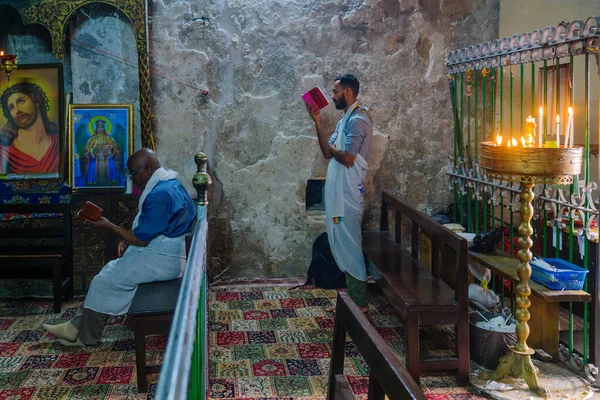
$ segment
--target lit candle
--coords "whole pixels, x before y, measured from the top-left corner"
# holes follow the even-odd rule
[[[4,55],[4,52],[2,51],[0,51],[0,57]]]
[[[497,134],[496,137],[496,142],[499,147],[502,143],[502,139],[503,140],[501,135],[499,134]]]
[[[541,147],[542,147],[543,126],[543,107],[540,107],[539,110],[539,128],[538,133],[539,131],[538,138],[538,146]]]
[[[565,145],[566,147],[568,142],[568,147],[573,147],[574,145],[574,132],[573,134],[574,128],[573,113],[573,109],[574,108],[570,107],[568,109],[569,117],[567,125],[566,135],[566,139],[567,143]]]
[[[558,114],[557,113],[556,119],[556,123],[557,135],[556,133],[557,140],[557,144],[560,149],[560,118]]]
[[[522,135],[520,139],[523,147],[527,147],[526,144],[526,143],[525,139]]]
[[[518,143],[516,139],[513,136],[509,142],[509,148],[511,143],[512,145],[512,147],[516,147]]]

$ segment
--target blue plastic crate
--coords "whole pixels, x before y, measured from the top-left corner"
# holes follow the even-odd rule
[[[536,282],[543,285],[548,288],[554,290],[579,290],[583,289],[585,279],[588,271],[582,268],[561,259],[551,258],[544,258],[543,260],[552,266],[564,270],[570,270],[568,271],[551,271],[538,267],[534,264],[530,263],[532,270],[532,274],[531,279]]]

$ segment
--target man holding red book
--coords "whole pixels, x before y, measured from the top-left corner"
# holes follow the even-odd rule
[[[143,190],[139,201],[138,212],[133,222],[132,229],[121,228],[102,216],[98,221],[87,219],[83,222],[91,226],[108,230],[123,239],[118,246],[118,259],[111,261],[93,278],[85,301],[72,319],[65,323],[57,325],[43,325],[44,329],[58,338],[60,343],[67,346],[97,345],[100,341],[104,326],[110,315],[121,315],[127,313],[139,284],[156,281],[175,279],[182,275],[186,264],[185,242],[184,237],[191,229],[196,216],[196,206],[184,187],[176,178],[178,174],[174,171],[162,169],[158,155],[149,149],[142,149],[132,154],[127,161],[128,173],[136,186]]]
[[[327,172],[325,188],[325,209],[328,238],[333,256],[339,268],[345,272],[348,294],[360,309],[365,313],[368,309],[367,284],[367,268],[362,251],[362,236],[361,229],[365,189],[363,183],[366,177],[373,133],[370,120],[357,101],[360,83],[353,75],[343,75],[335,79],[332,91],[332,100],[338,110],[344,110],[344,116],[337,124],[335,132],[329,138],[322,129],[320,112],[306,108],[315,124],[320,148],[324,157],[330,160]]]

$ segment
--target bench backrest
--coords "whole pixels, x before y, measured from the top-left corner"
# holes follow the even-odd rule
[[[455,297],[457,302],[462,305],[468,304],[468,289],[467,240],[437,222],[408,204],[395,198],[384,190],[382,194],[380,225],[380,231],[389,231],[388,213],[390,208],[394,210],[394,222],[395,228],[394,237],[396,243],[401,244],[402,230],[402,218],[406,217],[410,221],[411,255],[412,259],[419,259],[421,232],[429,235],[431,239],[431,272],[434,277],[442,279],[455,290]],[[441,273],[440,268],[449,269],[451,273]],[[451,259],[454,265],[448,265]],[[452,254],[447,255],[448,251]]]
[[[12,214],[23,215],[24,219],[3,221],[0,231],[0,238],[5,245],[0,247],[1,251],[8,251],[12,248],[31,245],[40,242],[70,249],[72,241],[72,216],[70,203],[61,203],[57,204],[0,204],[0,214]],[[51,218],[44,218],[35,216],[34,214],[59,214],[55,217]]]
[[[390,347],[346,293],[340,292],[337,297],[332,352],[332,359],[330,369],[330,382],[328,399],[339,398],[334,382],[336,376],[343,373],[343,369],[346,338],[346,333],[349,334],[370,369],[369,398],[383,398],[384,393],[391,399],[426,399],[425,395],[417,383],[408,372],[398,357]]]

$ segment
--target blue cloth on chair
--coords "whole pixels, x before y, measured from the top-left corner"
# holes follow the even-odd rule
[[[31,204],[46,204],[71,203],[71,189],[67,182],[58,180],[43,180],[33,179],[31,180],[5,181],[0,181],[0,204],[12,204],[16,203]],[[39,213],[31,214],[14,214],[0,213],[0,221],[27,218],[55,218],[59,216],[58,214]]]

